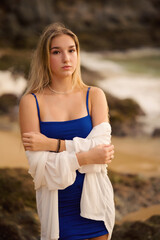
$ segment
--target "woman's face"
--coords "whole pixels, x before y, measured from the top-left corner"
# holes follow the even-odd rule
[[[51,43],[50,56],[50,66],[53,76],[64,78],[71,76],[74,72],[76,68],[77,64],[77,52],[75,43],[73,39],[68,35],[63,34],[52,39]]]

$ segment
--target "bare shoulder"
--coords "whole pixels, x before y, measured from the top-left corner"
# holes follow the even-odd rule
[[[99,87],[93,86],[91,86],[90,89],[90,91],[92,94],[105,95],[103,90]]]
[[[20,113],[25,114],[23,113],[27,114],[30,114],[34,112],[36,112],[37,108],[36,110],[36,102],[34,96],[31,94],[25,94],[27,95],[23,95],[20,101],[19,106],[19,113],[22,114]]]
[[[107,102],[106,96],[104,92],[101,88],[93,86],[92,86],[90,90],[90,96],[91,102],[100,101],[108,103]]]
[[[107,121],[108,122],[109,120],[108,111],[108,105],[105,93],[104,92],[101,88],[92,86],[94,87],[91,87],[90,92],[91,111],[92,121],[93,127],[103,122]]]
[[[34,97],[32,94],[25,94],[27,95],[23,95],[21,98],[20,102],[20,106],[26,105],[30,105],[31,103],[35,102]]]
[[[19,106],[19,122],[21,130],[21,132],[38,131],[39,131],[39,122],[38,124],[39,119],[38,119],[36,103],[34,96],[31,94],[25,94],[27,95],[23,95],[20,101]]]

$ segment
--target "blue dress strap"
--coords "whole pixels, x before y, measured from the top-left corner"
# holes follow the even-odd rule
[[[89,115],[89,110],[88,103],[88,99],[90,87],[88,87],[86,99],[86,103],[88,115]]]
[[[39,122],[40,120],[40,111],[38,101],[36,95],[34,93],[30,93],[35,97],[37,108],[38,114]]]

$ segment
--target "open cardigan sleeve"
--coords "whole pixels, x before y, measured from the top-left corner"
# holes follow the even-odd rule
[[[37,152],[30,151],[26,151],[26,155],[29,163],[29,172],[33,178],[34,180],[33,179],[35,186],[36,191],[39,187],[45,186],[50,190],[64,189],[65,188],[74,183],[76,176],[76,171],[79,167],[80,168],[75,152],[69,153],[65,151],[60,153],[49,152],[45,151],[35,151]]]
[[[103,144],[110,144],[111,142],[111,127],[110,123],[106,122],[102,122],[102,123],[94,127],[87,137],[85,138],[76,137],[71,140],[65,140],[67,153],[68,152],[72,152],[73,151],[77,153],[83,151],[87,151],[92,148],[98,145]],[[91,164],[82,166],[81,167],[78,172],[85,173],[99,173],[103,171],[105,172],[107,171],[106,167],[109,166],[106,164]]]
[[[111,127],[110,123],[106,122],[102,122],[102,123],[94,127],[93,128],[89,135],[85,138],[78,137],[74,137],[73,140],[65,140],[65,143],[67,152],[71,152],[73,151],[77,153],[83,151],[87,151],[92,148],[98,145],[103,144],[110,144],[111,140]]]

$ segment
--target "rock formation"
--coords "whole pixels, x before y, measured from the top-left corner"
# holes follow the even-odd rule
[[[0,42],[1,46],[24,47],[33,47],[35,44],[43,28],[50,23],[59,21],[63,23],[77,33],[80,39],[81,44],[84,48],[89,50],[108,49],[125,49],[129,47],[152,46],[160,46],[160,29],[159,31],[160,17],[159,12],[160,8],[160,4],[159,0],[141,0],[129,1],[125,0],[121,1],[117,0],[92,0],[87,1],[83,0],[49,0],[45,1],[41,0],[34,0],[30,1],[24,0],[2,0],[0,3]]]
[[[8,239],[16,240],[39,240],[40,227],[36,212],[36,205],[35,192],[32,179],[29,175],[26,169],[9,169],[0,169],[0,240],[10,240]],[[109,175],[115,192],[116,213],[116,217],[121,218],[126,214],[130,212],[145,206],[150,206],[159,203],[160,199],[159,184],[160,178],[142,179],[136,175],[127,175],[116,173],[109,171]],[[137,221],[135,222],[126,222],[121,225],[116,225],[113,232],[112,240],[141,240],[146,239],[159,240],[160,232],[160,216],[153,216],[144,222]]]

